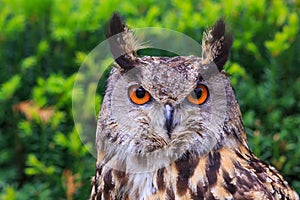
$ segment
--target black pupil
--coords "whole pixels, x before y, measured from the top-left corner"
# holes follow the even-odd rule
[[[142,98],[145,97],[146,91],[145,92],[144,88],[140,87],[136,90],[136,95],[138,98]]]
[[[197,88],[193,90],[195,91],[191,93],[193,94],[191,94],[193,98],[198,99],[202,96],[202,89],[197,87]]]

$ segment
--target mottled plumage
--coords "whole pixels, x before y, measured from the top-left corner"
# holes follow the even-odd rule
[[[227,61],[233,38],[226,33],[224,21],[220,20],[204,35],[202,43],[202,57],[192,56],[163,57],[137,56],[136,52],[140,47],[134,35],[121,21],[116,13],[112,18],[107,33],[111,50],[116,62],[108,80],[106,92],[98,119],[96,142],[98,155],[96,167],[96,173],[92,180],[92,186],[90,199],[141,199],[148,200],[197,199],[299,199],[297,195],[279,173],[276,169],[261,161],[253,155],[248,146],[239,106],[229,80],[222,68]]]

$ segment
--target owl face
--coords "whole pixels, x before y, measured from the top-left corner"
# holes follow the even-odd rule
[[[135,46],[130,44],[134,40],[129,30],[123,24],[118,30],[114,24],[108,32],[108,37],[117,34],[115,39],[110,41],[111,51],[115,58],[116,64],[111,73],[98,122],[97,141],[98,157],[110,160],[118,159],[120,163],[131,155],[135,157],[151,158],[148,164],[159,156],[162,161],[171,162],[188,152],[192,155],[199,156],[223,145],[236,145],[232,140],[226,141],[224,137],[227,121],[239,118],[239,109],[232,89],[226,74],[221,71],[227,59],[231,42],[225,34],[225,25],[219,21],[207,35],[203,42],[203,57],[191,56],[165,57],[137,57],[135,52],[129,48]]]
[[[113,146],[117,146],[120,152],[133,154],[148,155],[152,153],[163,153],[175,159],[187,151],[192,151],[197,155],[201,155],[211,150],[220,141],[222,134],[222,129],[226,116],[227,101],[226,97],[225,86],[229,87],[229,82],[225,74],[219,73],[211,74],[207,74],[206,67],[201,65],[201,58],[195,57],[178,57],[172,58],[150,57],[144,57],[139,60],[141,64],[133,69],[125,73],[120,72],[118,69],[114,69],[108,84],[107,94],[104,101],[104,108],[108,110],[110,114],[105,116],[110,125],[102,124],[102,131],[110,133],[109,138],[101,138]]]

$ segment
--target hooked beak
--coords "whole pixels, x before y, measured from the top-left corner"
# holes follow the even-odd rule
[[[165,107],[164,113],[166,121],[165,123],[165,127],[167,131],[168,136],[171,137],[171,135],[170,135],[173,128],[173,121],[174,107],[170,104],[165,104],[164,108]]]

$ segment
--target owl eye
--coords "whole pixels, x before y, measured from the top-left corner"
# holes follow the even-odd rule
[[[130,86],[129,89],[128,93],[130,100],[134,103],[138,105],[142,105],[148,103],[150,101],[151,97],[149,93],[141,86],[137,85],[132,85],[134,86]]]
[[[200,84],[193,90],[195,91],[191,92],[187,98],[188,101],[193,104],[200,105],[201,105],[206,102],[206,101],[208,97],[208,93],[209,95],[208,88],[204,85]]]

